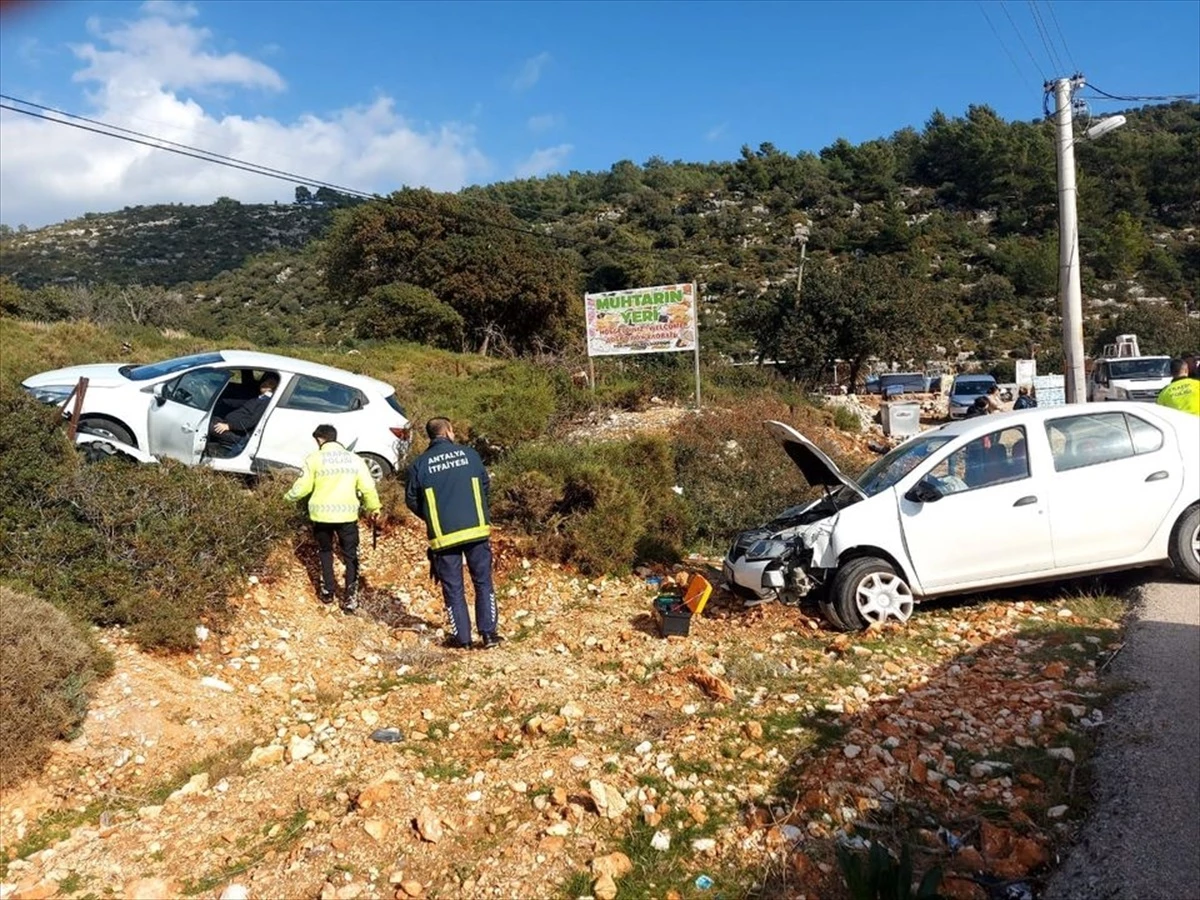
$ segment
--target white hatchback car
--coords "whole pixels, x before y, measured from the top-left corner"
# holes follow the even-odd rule
[[[251,474],[279,467],[300,468],[306,455],[316,448],[310,436],[317,425],[328,422],[337,429],[340,442],[363,457],[377,480],[397,470],[410,445],[410,423],[391,386],[376,379],[276,354],[224,349],[145,365],[102,364],[75,366],[38,374],[25,380],[22,387],[46,403],[65,403],[64,415],[71,415],[74,403],[66,403],[82,377],[88,379],[80,414],[77,442],[151,463],[164,456],[229,472]],[[271,375],[280,381],[254,430],[233,448],[219,448],[209,441],[209,424],[258,394],[260,382]]]
[[[790,603],[814,591],[824,615],[835,626],[849,631],[891,619],[905,622],[920,599],[1170,562],[1181,578],[1200,582],[1200,418],[1168,408],[1116,401],[1103,406],[1073,405],[1002,413],[955,422],[911,438],[868,467],[856,481],[844,475],[820,449],[785,423],[765,423],[810,483],[825,490],[823,499],[787,510],[769,524],[739,534],[724,560],[725,579],[731,589],[752,603],[774,598]]]

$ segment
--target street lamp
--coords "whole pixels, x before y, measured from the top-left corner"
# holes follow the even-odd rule
[[[1085,385],[1079,247],[1077,216],[1077,196],[1074,148],[1072,95],[1086,83],[1082,75],[1077,74],[1071,78],[1063,78],[1044,85],[1047,92],[1054,91],[1056,104],[1055,111],[1059,207],[1059,295],[1062,318],[1062,335],[1065,365],[1065,399],[1069,404],[1085,401]],[[1124,116],[1115,116],[1098,122],[1086,130],[1085,138],[1095,139],[1125,124]]]

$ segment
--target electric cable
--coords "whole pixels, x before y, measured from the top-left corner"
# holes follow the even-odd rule
[[[1186,93],[1162,95],[1121,95],[1108,92],[1089,82],[1086,86],[1101,96],[1097,98],[1089,98],[1098,100],[1102,99],[1125,102],[1164,102],[1183,100],[1195,100],[1200,98],[1200,93]]]
[[[387,200],[411,208],[417,208],[414,204],[356,189],[333,185],[319,180],[207,151],[108,124],[35,104],[27,104],[70,117],[61,118],[13,105],[7,102],[0,102],[0,108],[38,119],[222,166],[294,184],[300,183],[323,186],[342,194],[364,200]],[[560,243],[581,244],[579,240],[549,233],[545,231],[527,229],[479,218],[459,212],[437,210],[439,215],[493,229],[502,230],[533,237],[546,238]],[[469,202],[490,202],[472,198],[462,198]],[[506,208],[503,204],[493,203],[497,208]],[[1,94],[5,100],[16,99]]]
[[[153,135],[98,120],[64,110],[0,93],[0,99],[52,113],[114,131],[155,142],[159,144],[205,155],[214,159],[251,167],[265,174],[284,176],[295,182],[331,189],[347,195],[371,198],[378,198],[379,194],[370,194],[351,188],[332,183],[309,179],[295,173],[269,167],[173,141]]]
[[[1019,66],[1015,58],[1004,41],[987,13],[986,6],[983,0],[977,0],[977,4],[990,29],[1021,79],[1025,82],[1026,85],[1032,87],[1027,76],[1026,71]]]
[[[1011,26],[1016,33],[1021,44],[1027,54],[1044,81],[1047,80],[1044,71],[1033,54],[1025,40],[1021,31],[1016,24],[1008,10],[1005,0],[999,0],[1000,6]]]
[[[1052,0],[1044,0],[1046,6],[1054,26],[1057,32],[1067,59],[1070,63],[1073,71],[1078,72],[1079,68],[1074,59],[1069,49],[1063,30],[1060,25],[1053,7]]]
[[[1037,32],[1047,53],[1050,63],[1059,73],[1065,69],[1049,37],[1047,29],[1036,4],[1036,0],[1027,0],[1035,26]]]
[[[264,172],[288,176],[305,185],[328,188],[347,195],[372,199],[381,198],[378,193],[369,194],[356,189],[307,177],[296,173],[265,166],[171,140],[38,103],[0,93],[0,99],[6,100],[98,126],[185,150],[204,154],[213,158],[250,166]],[[542,218],[559,219],[563,217],[553,213],[547,213],[531,208],[473,197],[462,197],[466,201],[477,203],[486,203],[512,211],[517,210],[534,214]]]

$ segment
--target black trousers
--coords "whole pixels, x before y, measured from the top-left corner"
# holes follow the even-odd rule
[[[474,589],[476,626],[481,635],[495,633],[497,626],[497,613],[492,576],[492,554],[489,540],[485,539],[432,553],[433,570],[441,584],[444,602],[455,639],[464,644],[471,643],[471,622],[465,596],[463,573],[464,559],[469,570]]]
[[[357,520],[351,522],[341,523],[331,523],[317,522],[312,523],[313,531],[317,544],[321,568],[321,590],[324,595],[331,595],[335,593],[336,583],[333,566],[334,535],[336,535],[345,569],[346,590],[349,595],[357,588],[359,532]]]

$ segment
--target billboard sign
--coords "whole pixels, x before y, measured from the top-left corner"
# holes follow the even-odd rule
[[[696,292],[694,284],[676,284],[585,295],[588,355],[592,357],[682,351],[697,351]]]

